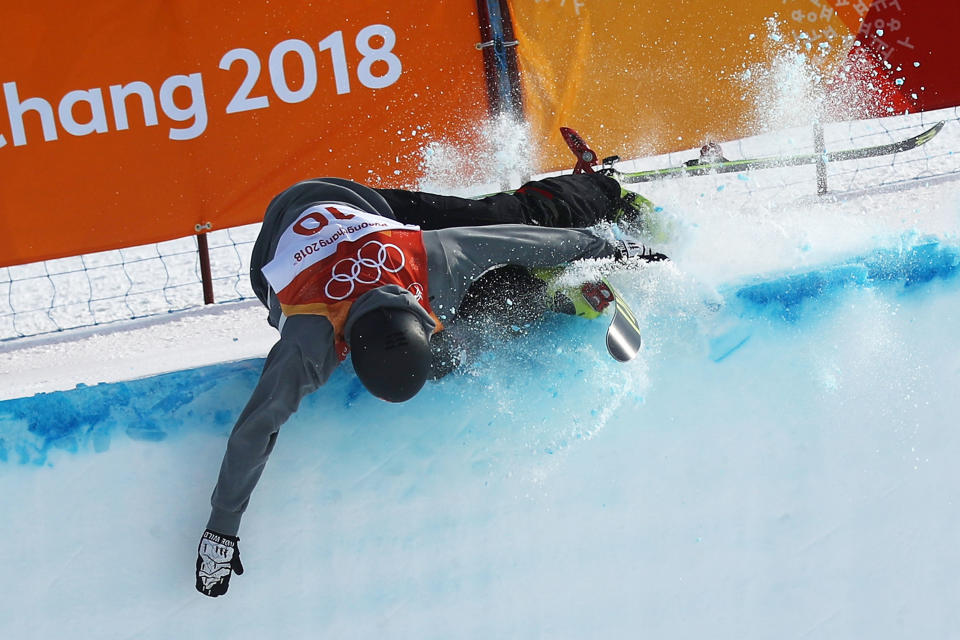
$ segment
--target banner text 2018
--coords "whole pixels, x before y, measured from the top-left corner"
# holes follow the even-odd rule
[[[159,112],[175,123],[185,123],[183,127],[170,126],[169,139],[188,140],[198,137],[206,130],[209,119],[201,71],[184,75],[171,75],[162,82],[157,93],[147,82],[139,81],[109,85],[105,91],[100,88],[73,90],[65,94],[56,105],[42,97],[22,97],[16,82],[3,82],[3,93],[13,146],[22,146],[41,138],[47,142],[57,140],[61,129],[70,135],[82,136],[130,129],[130,109],[140,109],[144,126],[159,126]],[[301,39],[287,39],[274,46],[267,57],[267,71],[273,95],[255,93],[254,88],[262,73],[261,58],[254,50],[243,48],[231,49],[219,61],[219,70],[230,70],[235,64],[245,65],[244,77],[226,107],[225,114],[268,108],[272,97],[289,104],[304,102],[314,96],[319,85],[317,56],[329,51],[336,94],[350,93],[353,88],[342,31],[335,31],[317,43],[316,49]],[[361,28],[353,44],[362,57],[353,74],[360,84],[370,89],[382,89],[394,84],[402,74],[402,63],[393,50],[397,40],[394,31],[387,25],[375,24]],[[303,70],[293,84],[287,76],[284,63],[288,56],[294,57]],[[7,144],[6,138],[0,133],[0,148]],[[182,98],[189,94],[188,105]]]

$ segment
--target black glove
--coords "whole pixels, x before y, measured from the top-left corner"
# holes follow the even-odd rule
[[[656,253],[639,242],[631,239],[617,241],[615,256],[616,260],[621,261],[641,260],[647,262],[653,262],[665,260],[669,260],[667,255],[660,253]]]
[[[225,594],[227,590],[232,572],[242,575],[244,570],[240,558],[238,545],[239,537],[224,535],[207,529],[203,534],[200,541],[196,566],[196,589],[205,595],[215,597]]]

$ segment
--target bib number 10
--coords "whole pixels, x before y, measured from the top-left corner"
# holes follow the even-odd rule
[[[274,93],[281,101],[292,104],[305,101],[313,95],[318,83],[317,59],[313,49],[307,42],[297,39],[290,39],[278,43],[269,54],[268,73]],[[356,69],[357,80],[364,86],[371,89],[387,88],[398,80],[402,71],[401,60],[392,52],[397,40],[394,32],[388,25],[376,24],[362,28],[355,38],[355,48],[363,56]],[[269,98],[265,95],[253,96],[252,92],[261,74],[261,60],[253,50],[239,47],[227,52],[220,60],[219,69],[229,70],[237,61],[245,63],[247,71],[244,79],[225,110],[228,114],[269,107]],[[335,31],[319,42],[316,49],[320,53],[330,50],[336,94],[344,94],[352,91],[342,31]],[[303,69],[302,84],[296,88],[291,88],[284,67],[286,56],[297,56]]]

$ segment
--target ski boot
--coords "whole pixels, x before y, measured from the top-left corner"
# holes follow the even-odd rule
[[[614,299],[612,291],[603,279],[575,285],[565,285],[558,283],[563,267],[533,269],[533,275],[542,280],[546,283],[546,291],[547,307],[554,312],[591,319],[600,317]]]
[[[619,199],[618,207],[614,213],[614,222],[637,228],[648,226],[648,219],[655,213],[655,207],[651,201],[637,193],[628,190],[621,186],[621,191]]]
[[[675,234],[675,223],[664,216],[662,210],[654,205],[652,201],[637,193],[630,191],[622,186],[617,210],[614,212],[613,221],[625,231],[640,238],[648,244],[664,244],[672,240]]]

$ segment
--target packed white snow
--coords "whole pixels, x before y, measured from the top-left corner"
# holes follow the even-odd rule
[[[368,396],[345,365],[285,426],[243,522],[240,546],[246,570],[217,601],[198,595],[192,586],[196,548],[229,430],[246,400],[273,337],[261,308],[245,303],[62,336],[16,341],[0,345],[0,514],[0,636],[7,638],[637,638],[852,638],[950,637],[960,625],[958,478],[957,389],[960,385],[960,286],[954,259],[960,246],[960,181],[912,181],[881,192],[851,190],[846,198],[816,198],[812,168],[690,179],[639,186],[671,224],[671,240],[662,247],[674,260],[611,276],[640,318],[646,344],[634,363],[617,364],[603,352],[605,323],[552,315],[401,406],[386,405]],[[956,150],[960,139],[955,122],[929,145]],[[784,189],[782,172],[807,176]],[[775,144],[791,147],[788,132]]]

